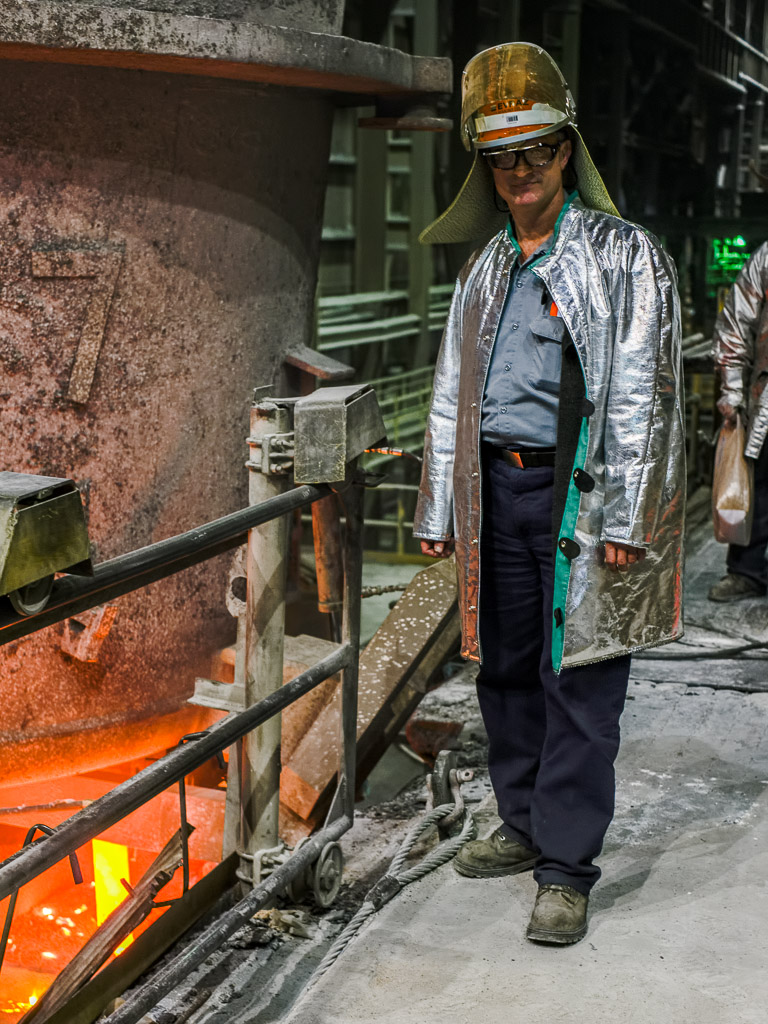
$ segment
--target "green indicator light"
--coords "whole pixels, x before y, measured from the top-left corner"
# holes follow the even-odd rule
[[[746,247],[747,243],[743,236],[739,235],[734,237],[718,238],[712,238],[710,257],[706,270],[706,282],[708,295],[712,298],[716,295],[719,289],[730,286],[733,282],[742,268],[749,258],[750,254]]]

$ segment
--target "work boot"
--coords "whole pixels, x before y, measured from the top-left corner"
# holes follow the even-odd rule
[[[766,595],[766,587],[753,579],[736,573],[729,573],[710,589],[708,596],[709,600],[723,603]]]
[[[575,943],[584,937],[587,931],[587,917],[588,897],[570,886],[562,884],[547,883],[539,886],[534,908],[525,937],[534,942],[565,945]]]
[[[472,841],[463,846],[454,859],[454,867],[460,874],[470,877],[492,877],[515,874],[532,869],[537,859],[538,854],[506,836],[499,828],[485,839]]]

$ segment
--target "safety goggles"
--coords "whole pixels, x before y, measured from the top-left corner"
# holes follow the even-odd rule
[[[491,167],[506,171],[514,169],[517,165],[518,160],[521,156],[529,167],[542,167],[551,164],[562,142],[557,142],[552,144],[542,143],[519,149],[512,149],[499,152],[483,152],[483,156],[487,159]]]

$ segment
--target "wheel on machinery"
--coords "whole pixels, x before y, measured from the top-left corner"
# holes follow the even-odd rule
[[[342,880],[344,862],[341,847],[337,842],[331,842],[325,846],[317,860],[312,866],[312,890],[316,904],[323,909],[330,907],[337,898]]]
[[[8,597],[13,607],[18,614],[27,616],[37,614],[45,608],[50,596],[55,576],[52,574],[35,581],[9,593]]]

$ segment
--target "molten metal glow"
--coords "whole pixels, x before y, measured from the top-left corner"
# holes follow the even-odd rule
[[[128,896],[121,882],[121,878],[130,881],[129,872],[128,850],[126,846],[101,840],[92,840],[97,922],[99,926]],[[115,951],[115,956],[121,953],[133,942],[133,936],[129,935]]]

